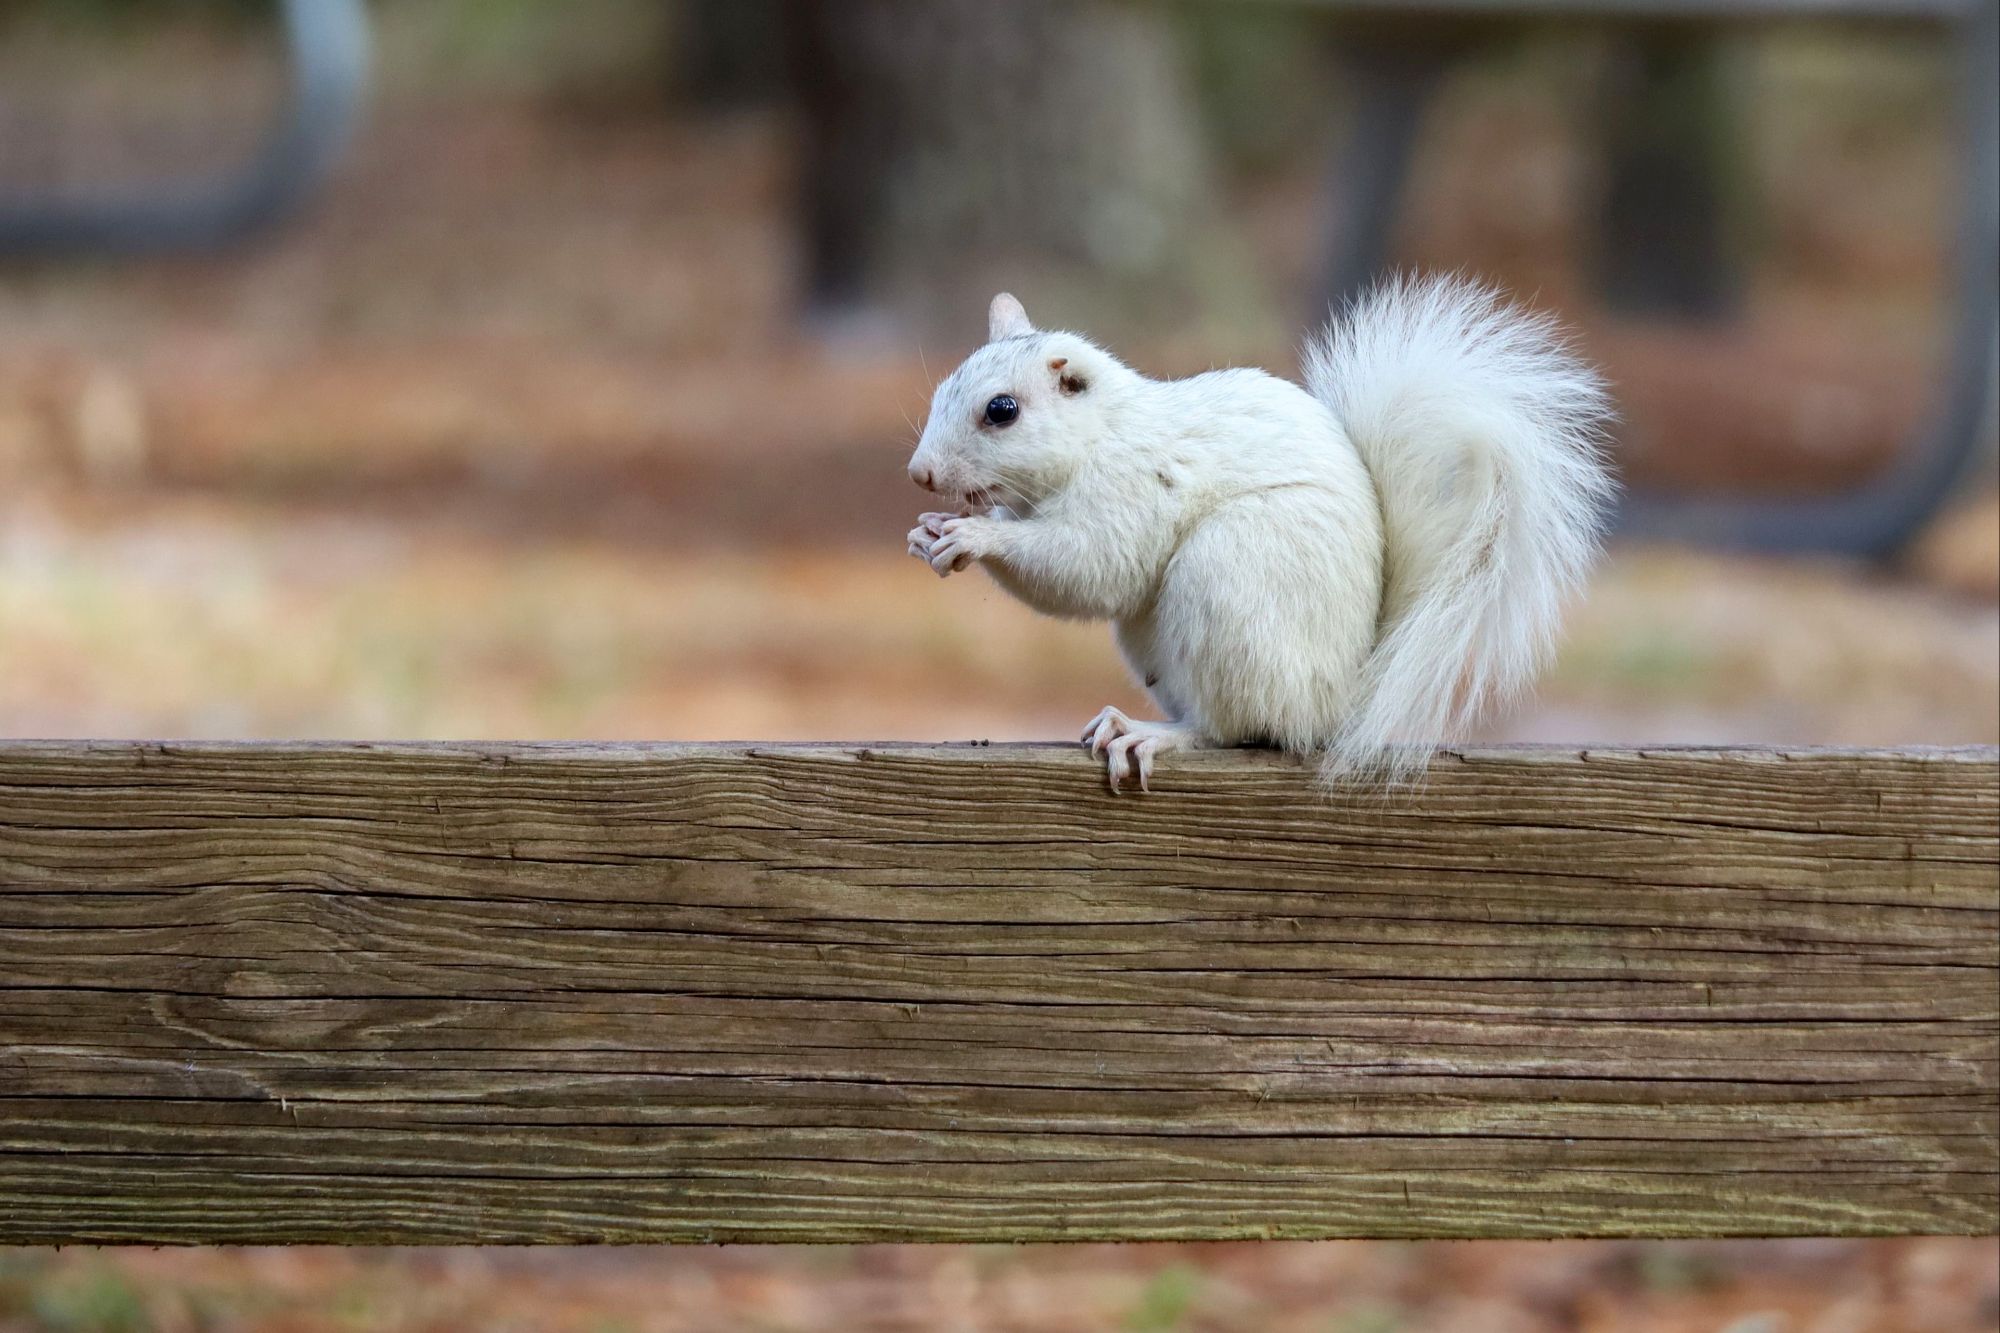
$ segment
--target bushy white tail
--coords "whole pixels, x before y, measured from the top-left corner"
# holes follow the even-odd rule
[[[1506,699],[1527,684],[1551,652],[1562,607],[1581,582],[1597,550],[1613,485],[1600,456],[1601,431],[1610,403],[1602,379],[1568,349],[1554,321],[1510,306],[1495,292],[1459,276],[1440,276],[1389,281],[1355,303],[1307,350],[1307,387],[1337,415],[1374,477],[1385,518],[1385,596],[1378,638],[1357,707],[1328,751],[1321,774],[1330,781],[1358,774],[1402,781],[1420,772],[1435,746],[1461,736],[1488,703]]]

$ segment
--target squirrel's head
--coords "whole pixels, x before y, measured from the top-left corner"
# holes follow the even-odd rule
[[[988,340],[935,388],[923,434],[908,467],[917,484],[960,506],[979,510],[1001,503],[1018,512],[1030,511],[1062,487],[1095,445],[1107,399],[1133,373],[1108,354],[1077,334],[1036,330],[1019,301],[1003,292],[990,303]]]

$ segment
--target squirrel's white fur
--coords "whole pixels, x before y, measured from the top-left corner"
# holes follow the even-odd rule
[[[1253,369],[1224,370],[1168,382],[1145,378],[1078,334],[1036,331],[1011,295],[994,298],[987,342],[938,386],[910,474],[960,510],[922,516],[908,546],[943,576],[978,560],[1012,594],[1049,615],[1114,620],[1119,646],[1169,721],[1148,724],[1107,708],[1084,731],[1093,751],[1107,751],[1113,790],[1129,775],[1145,786],[1155,754],[1178,748],[1269,742],[1293,751],[1325,750],[1322,775],[1403,778],[1418,772],[1434,747],[1461,734],[1485,704],[1520,690],[1548,656],[1561,609],[1594,558],[1611,484],[1597,451],[1607,398],[1600,378],[1565,347],[1552,321],[1508,306],[1492,291],[1456,276],[1390,281],[1356,303],[1306,350],[1306,389]],[[1005,395],[1018,409],[1003,425],[988,421],[988,404]]]

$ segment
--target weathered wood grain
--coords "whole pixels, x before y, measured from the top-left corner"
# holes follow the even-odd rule
[[[1082,753],[1047,747],[311,746],[0,743],[0,1242],[380,1242],[1840,1234],[2000,1230],[2000,763],[1994,750],[1867,752],[1475,750],[1446,756],[1416,796],[1322,801],[1297,763],[1263,752],[1175,757],[1151,798],[1112,798]]]

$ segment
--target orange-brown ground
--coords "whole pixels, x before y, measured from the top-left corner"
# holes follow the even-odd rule
[[[1994,1328],[2000,1260],[1991,1241],[1930,1239],[1913,1241],[1713,1243],[1296,1243],[572,1250],[277,1250],[0,1252],[0,1330],[105,1333],[144,1329],[163,1333],[719,1333],[1172,1333],[1976,1333]]]

